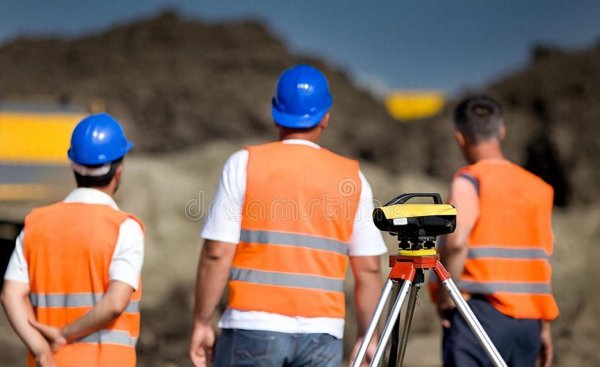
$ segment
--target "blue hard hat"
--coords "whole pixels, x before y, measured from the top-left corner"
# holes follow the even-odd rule
[[[104,113],[89,116],[78,123],[73,132],[71,139],[71,145],[68,151],[68,156],[74,163],[85,165],[99,165],[111,162],[123,157],[132,149],[133,145],[126,137],[120,125],[111,115]]]
[[[314,127],[321,121],[333,104],[333,100],[330,94],[327,80],[323,74],[317,69],[307,65],[297,65],[286,70],[281,74],[277,86],[276,94],[272,100],[272,116],[275,123],[281,126],[289,128],[297,128],[301,129]]]

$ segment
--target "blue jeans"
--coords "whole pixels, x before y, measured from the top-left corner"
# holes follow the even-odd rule
[[[246,366],[269,367],[298,367],[302,366],[319,367],[339,367],[342,361],[343,347],[342,340],[327,334],[293,334],[267,331],[232,329],[223,329],[216,345],[214,364],[217,367],[239,367]]]
[[[515,319],[501,313],[481,297],[473,297],[467,302],[502,357],[509,367],[533,367],[541,347],[541,325],[540,320],[530,319]],[[451,367],[492,366],[491,362],[464,320],[456,309],[450,317],[451,327],[443,331],[443,353],[444,367]]]

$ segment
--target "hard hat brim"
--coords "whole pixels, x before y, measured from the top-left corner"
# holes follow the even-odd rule
[[[275,123],[280,126],[288,128],[302,129],[306,129],[314,127],[318,125],[329,111],[329,107],[315,114],[311,115],[303,115],[301,116],[284,113],[273,107],[272,110],[272,116]]]

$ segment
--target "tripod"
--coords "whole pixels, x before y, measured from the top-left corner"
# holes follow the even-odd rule
[[[389,360],[389,366],[402,366],[418,292],[424,281],[424,272],[432,269],[449,294],[464,319],[476,337],[495,367],[506,367],[506,364],[484,330],[451,278],[449,273],[443,266],[439,260],[439,256],[430,237],[413,239],[401,239],[399,255],[390,255],[389,260],[391,270],[377,305],[373,316],[352,366],[359,367],[365,356],[367,348],[373,336],[387,302],[395,285],[397,290],[396,298],[390,311],[370,366],[379,366],[392,332],[398,333],[400,312],[408,294],[409,297],[400,341],[392,337],[392,347]]]

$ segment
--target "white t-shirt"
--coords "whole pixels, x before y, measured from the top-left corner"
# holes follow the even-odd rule
[[[240,239],[242,209],[246,188],[246,177],[248,157],[248,150],[240,150],[232,155],[224,166],[221,179],[214,199],[211,203],[201,236],[206,239],[237,244]],[[219,323],[219,327],[254,330],[262,330],[291,333],[326,333],[341,339],[343,335],[344,319],[321,317],[317,318],[293,317],[258,311],[242,311],[228,308],[223,315]],[[358,208],[354,220],[353,231],[348,246],[349,256],[377,256],[387,252],[387,248],[379,231],[372,222],[372,213],[374,206],[371,187],[360,171],[361,190]],[[320,149],[318,145],[308,141],[295,139],[283,140],[284,144],[301,144]]]
[[[144,236],[142,228],[138,222],[130,218],[128,218],[121,224],[117,241],[109,269],[109,279],[123,282],[129,285],[134,289],[138,288],[140,273],[143,265],[144,249]],[[20,234],[16,241],[16,245],[7,268],[4,279],[7,280],[29,283],[28,265],[24,256],[23,241],[25,228]],[[73,191],[65,198],[64,202],[72,202],[107,205],[117,210],[119,210],[114,200],[108,195],[98,190],[87,188],[78,188]]]

